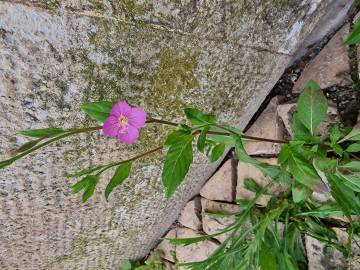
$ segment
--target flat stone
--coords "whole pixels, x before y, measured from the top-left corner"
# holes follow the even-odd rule
[[[236,216],[231,216],[223,218],[212,218],[206,213],[220,213],[218,214],[227,213],[233,213],[237,212],[241,209],[238,205],[226,203],[210,201],[206,199],[202,198],[202,204],[203,206],[202,211],[203,231],[209,235],[216,233],[221,230],[232,224],[236,221]],[[226,233],[215,237],[221,243],[225,241],[229,234],[230,233]]]
[[[235,213],[239,211],[240,210],[240,206],[239,205],[221,202],[217,202],[213,201],[203,198],[201,198],[202,209],[202,213],[208,212],[219,213]]]
[[[237,182],[236,195],[236,199],[251,200],[255,197],[255,193],[245,188],[244,183],[245,179],[252,179],[260,186],[264,186],[269,183],[270,179],[264,176],[261,171],[254,166],[250,164],[239,161],[237,169]],[[271,186],[268,191],[274,194],[278,194],[280,192],[284,190],[284,187],[277,183]],[[264,206],[267,204],[271,197],[270,195],[261,195],[257,200],[257,204]],[[257,158],[259,161],[273,165],[277,164],[277,158]]]
[[[182,263],[200,261],[204,260],[210,256],[215,250],[219,246],[215,242],[208,240],[186,246],[177,246],[176,251],[176,257],[178,262]],[[185,228],[179,228],[178,231],[177,236],[179,239],[184,238],[190,238],[202,236],[202,234],[191,229]]]
[[[327,114],[325,118],[316,129],[316,134],[321,135],[322,138],[326,138],[329,134],[331,128],[333,124],[341,122],[339,116],[337,112],[337,108],[329,105],[328,109]],[[287,135],[289,135],[285,137],[292,138],[293,134],[291,127],[291,126],[293,115],[296,110],[296,103],[292,103],[290,104],[283,104],[278,106],[277,109],[279,117],[283,123],[284,124]]]
[[[182,211],[178,220],[178,222],[184,226],[194,230],[199,230],[202,228],[201,215],[201,201],[199,197],[196,198],[188,202]]]
[[[279,121],[277,107],[279,103],[279,97],[274,97],[270,102],[266,108],[255,122],[245,134],[251,136],[273,139],[279,140],[283,139],[283,124]],[[250,141],[245,144],[246,151],[250,155],[274,155],[280,152],[281,145],[279,144],[268,142]]]
[[[343,254],[335,249],[330,249],[327,253],[323,252],[325,244],[311,237],[307,236],[306,235],[305,239],[307,254],[309,265],[309,270],[326,270],[330,269],[347,270],[355,270],[359,269],[360,263],[360,249],[357,244],[360,239],[356,236],[353,237],[352,246],[352,257],[347,260],[343,255]],[[348,233],[344,229],[338,228],[331,228],[337,234],[338,240],[342,245],[346,245],[349,237]]]
[[[313,80],[317,81],[321,88],[324,89],[336,85],[346,85],[353,84],[350,75],[350,61],[348,55],[348,47],[341,44],[349,32],[349,24],[346,24],[339,30],[329,42],[313,60],[308,63],[297,82],[295,84],[293,90],[294,93],[300,93],[309,81]]]
[[[211,178],[205,184],[200,191],[201,196],[210,200],[215,200],[232,202],[234,198],[233,195],[235,188],[233,181],[233,177],[232,160],[230,159],[225,162]]]
[[[159,251],[160,256],[165,259],[171,262],[175,262],[176,251],[176,247],[175,245],[171,245],[168,240],[165,239],[160,242],[160,244],[154,249],[157,251]],[[177,238],[177,228],[174,228],[169,231],[164,238]]]

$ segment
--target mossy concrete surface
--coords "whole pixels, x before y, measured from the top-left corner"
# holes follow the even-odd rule
[[[25,139],[15,136],[16,130],[51,126],[78,127],[96,124],[82,114],[79,107],[84,102],[102,100],[124,100],[135,106],[141,106],[154,117],[176,121],[183,121],[182,110],[189,106],[195,106],[207,112],[216,114],[221,121],[243,128],[282,73],[294,52],[324,14],[331,0],[270,0],[244,0],[220,1],[168,0],[152,1],[130,0],[13,0],[0,2],[0,159],[7,158]],[[113,193],[107,204],[102,192],[112,172],[105,174],[93,198],[86,204],[82,204],[80,196],[70,198],[68,191],[74,181],[64,178],[64,172],[70,172],[89,166],[125,159],[161,144],[170,128],[156,125],[151,125],[142,130],[141,140],[132,146],[125,146],[114,140],[109,140],[97,132],[67,139],[18,162],[0,172],[0,269],[119,269],[121,259],[136,259],[145,255],[173,222],[188,199],[196,193],[213,171],[216,165],[209,165],[204,157],[196,155],[195,162],[185,182],[170,201],[164,199],[160,178],[163,156],[159,153],[135,163],[131,178]]]

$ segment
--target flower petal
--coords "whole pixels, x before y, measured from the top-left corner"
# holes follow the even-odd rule
[[[128,123],[134,127],[139,128],[144,127],[146,123],[146,113],[143,109],[139,108],[133,108],[132,107],[131,112],[128,116],[127,114],[128,119]]]
[[[130,114],[131,112],[131,107],[125,102],[120,101],[120,102],[117,103],[112,107],[110,115],[112,115],[118,117],[122,115],[126,116]]]
[[[117,117],[113,116],[109,116],[105,121],[102,128],[104,134],[109,137],[115,137],[118,135],[120,127],[119,126]]]
[[[119,140],[126,144],[131,144],[135,142],[139,137],[139,133],[138,129],[130,125],[129,124],[128,128],[125,133],[119,133],[118,136]]]

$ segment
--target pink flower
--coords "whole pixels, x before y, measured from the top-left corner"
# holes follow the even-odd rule
[[[139,129],[145,126],[146,120],[146,113],[140,108],[132,108],[125,102],[118,102],[113,106],[109,116],[104,123],[102,129],[104,134],[109,137],[117,137],[121,141],[126,144],[131,144],[135,142],[139,137]]]

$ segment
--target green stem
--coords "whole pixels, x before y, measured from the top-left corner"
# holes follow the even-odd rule
[[[172,126],[179,126],[177,125],[179,124],[175,123],[169,121],[157,119],[150,118],[150,119],[145,122],[148,123],[159,123]]]

